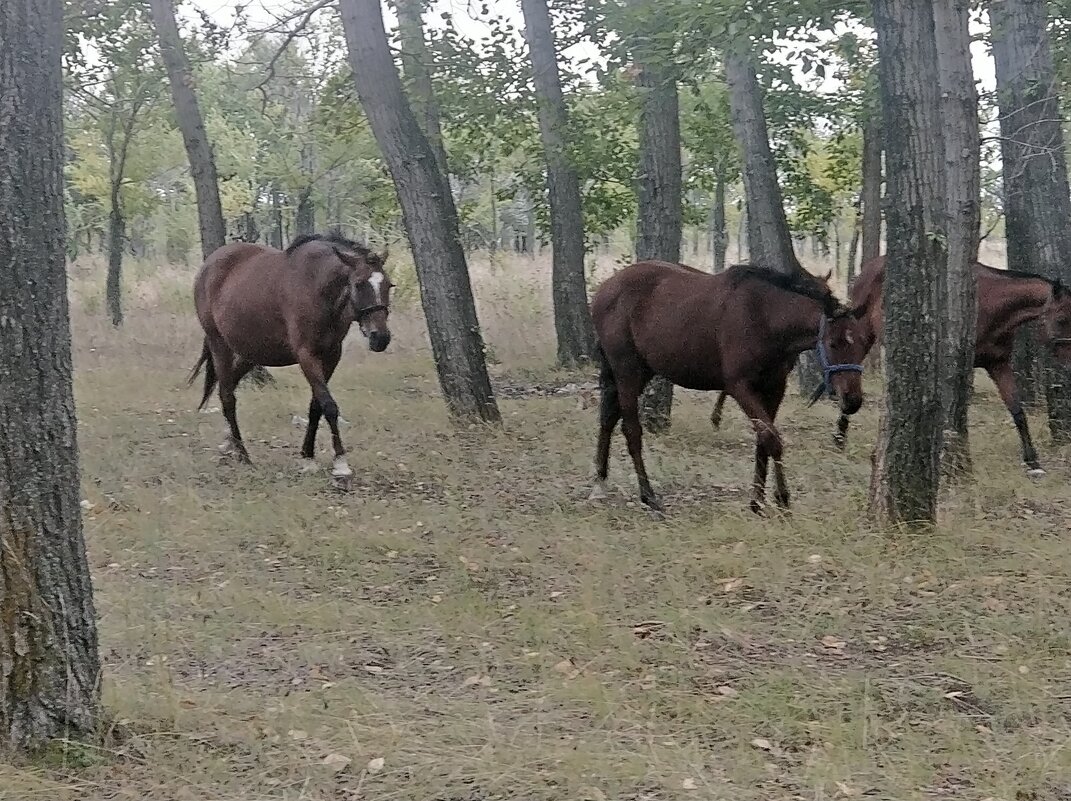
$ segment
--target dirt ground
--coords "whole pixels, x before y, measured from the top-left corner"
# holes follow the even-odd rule
[[[392,319],[396,341],[385,355],[370,354],[356,333],[333,383],[357,480],[348,495],[331,489],[324,433],[321,475],[300,475],[296,466],[308,391],[296,370],[277,370],[278,388],[240,392],[239,413],[255,466],[221,464],[215,449],[225,429],[217,408],[194,412],[199,392],[183,385],[200,343],[188,305],[188,273],[131,276],[129,324],[113,333],[75,280],[77,383],[88,540],[100,622],[105,704],[114,729],[104,748],[57,747],[45,761],[0,768],[0,799],[164,801],[413,801],[753,799],[1071,799],[1071,493],[1067,453],[1052,448],[1040,412],[1030,415],[1049,475],[1034,483],[1022,473],[1014,429],[982,374],[972,415],[975,481],[947,493],[938,530],[926,535],[876,531],[863,518],[879,385],[874,377],[844,454],[829,447],[836,410],[828,404],[808,410],[794,394],[780,414],[795,510],[789,518],[757,519],[746,510],[753,442],[738,409],[728,409],[721,432],[709,429],[712,395],[680,393],[671,434],[648,441],[649,468],[669,507],[662,523],[640,510],[622,439],[615,439],[609,503],[587,502],[596,421],[588,375],[549,371],[551,329],[542,290],[528,262],[479,271],[478,289],[504,420],[502,430],[454,428],[441,404],[417,306],[402,304]]]

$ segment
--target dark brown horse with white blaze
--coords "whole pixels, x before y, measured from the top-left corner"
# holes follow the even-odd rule
[[[756,512],[763,508],[768,462],[774,460],[775,502],[787,508],[789,495],[782,464],[783,442],[774,424],[790,372],[799,353],[822,345],[828,382],[838,391],[844,413],[855,413],[862,403],[863,330],[855,314],[836,299],[825,282],[808,274],[786,275],[741,264],[715,276],[678,264],[643,262],[624,268],[602,284],[592,301],[592,313],[602,357],[600,427],[595,463],[596,479],[592,499],[605,498],[610,439],[619,419],[636,472],[642,501],[654,510],[662,508],[649,482],[643,459],[639,400],[646,384],[657,373],[680,387],[701,390],[724,390],[736,400],[756,430],[756,455],[751,507]]]
[[[326,418],[332,434],[335,459],[332,474],[340,479],[352,476],[338,429],[339,409],[327,386],[340,360],[343,342],[353,322],[357,322],[372,351],[383,352],[392,338],[387,324],[391,284],[384,270],[386,254],[377,254],[337,232],[300,236],[284,251],[256,244],[231,243],[210,254],[195,279],[194,292],[197,315],[205,334],[202,354],[188,379],[191,385],[204,365],[205,371],[204,393],[199,409],[204,407],[218,381],[222,410],[229,426],[229,438],[219,447],[222,453],[236,452],[240,461],[250,462],[237,422],[235,388],[243,376],[255,366],[299,365],[312,391],[302,455],[308,469],[314,467],[315,438],[321,416]]]
[[[1061,361],[1071,360],[1071,292],[1061,284],[1029,273],[997,269],[978,263],[975,268],[978,303],[974,366],[985,370],[993,381],[1017,429],[1021,441],[1022,459],[1030,476],[1044,476],[1020,400],[1012,365],[1014,337],[1020,327],[1033,321],[1041,321],[1039,337]],[[882,296],[885,259],[881,257],[865,264],[850,292],[852,303],[865,311],[863,318],[866,352],[879,342],[883,324]],[[838,421],[834,440],[838,447],[844,448],[849,421],[843,414]],[[720,396],[711,419],[716,428],[720,420],[720,408],[724,399]]]

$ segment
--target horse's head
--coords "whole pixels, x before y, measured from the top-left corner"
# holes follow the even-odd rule
[[[1057,359],[1066,363],[1071,361],[1071,290],[1057,280],[1053,285],[1051,297],[1044,308],[1042,316],[1041,336],[1044,342],[1049,345]]]
[[[866,313],[863,308],[850,309],[835,301],[824,310],[816,347],[819,364],[823,372],[823,382],[812,399],[812,403],[818,399],[823,391],[835,391],[840,399],[841,411],[847,415],[853,414],[861,407],[863,399],[862,374],[862,362],[866,355],[865,332],[861,317]]]
[[[392,339],[388,323],[391,283],[384,268],[389,252],[385,250],[382,254],[369,253],[359,257],[353,266],[352,295],[354,316],[363,335],[367,338],[369,349],[375,352],[384,352]]]

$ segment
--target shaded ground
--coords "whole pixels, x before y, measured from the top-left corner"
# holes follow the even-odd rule
[[[122,338],[92,326],[81,332],[78,385],[89,541],[100,615],[107,707],[122,738],[100,753],[77,748],[45,764],[0,767],[0,799],[275,800],[419,799],[423,801],[702,799],[1071,799],[1071,604],[1068,469],[1034,417],[1050,476],[1036,484],[1021,476],[1013,428],[983,385],[972,431],[979,480],[946,499],[941,529],[925,537],[874,533],[862,520],[874,420],[872,404],[860,417],[845,455],[827,448],[835,410],[789,401],[782,418],[796,512],[787,519],[756,520],[745,509],[753,443],[734,407],[717,435],[708,428],[712,397],[682,396],[671,435],[650,442],[650,470],[668,499],[669,518],[655,523],[635,506],[634,482],[619,438],[611,471],[618,490],[606,505],[586,502],[596,412],[585,397],[587,377],[497,371],[505,429],[456,431],[447,422],[424,351],[404,349],[378,358],[353,348],[334,382],[358,479],[351,494],[333,492],[326,474],[302,477],[294,471],[307,392],[294,371],[277,371],[278,389],[242,392],[238,407],[256,467],[219,464],[214,448],[224,430],[218,413],[195,413],[196,393],[180,384],[197,342],[188,324],[134,319]]]

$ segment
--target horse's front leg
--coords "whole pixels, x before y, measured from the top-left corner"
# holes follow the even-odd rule
[[[1019,400],[1016,382],[1010,362],[1004,362],[986,370],[997,387],[1002,400],[1010,413],[1020,438],[1023,459],[1030,477],[1039,477],[1045,475],[1045,471],[1040,465],[1037,452],[1032,441],[1025,413]]]
[[[755,471],[752,491],[751,510],[756,513],[761,513],[765,505],[765,491],[769,460],[773,459],[775,479],[775,502],[784,509],[789,505],[789,495],[784,475],[782,463],[783,448],[781,438],[773,422],[780,399],[775,404],[772,398],[766,397],[748,384],[739,384],[730,392],[747,417],[751,420],[756,433],[756,450]]]
[[[346,460],[345,453],[338,426],[339,410],[327,384],[338,360],[324,359],[308,350],[303,350],[298,355],[299,364],[310,386],[313,396],[313,403],[317,404],[322,415],[327,421],[331,431],[334,454],[333,476],[337,478],[348,478],[354,475]],[[315,427],[313,422],[312,405],[310,403],[310,420],[302,455],[307,455],[315,441]]]
[[[723,390],[719,394],[711,414],[711,425],[715,430],[719,429],[722,420],[724,404],[728,393]]]

